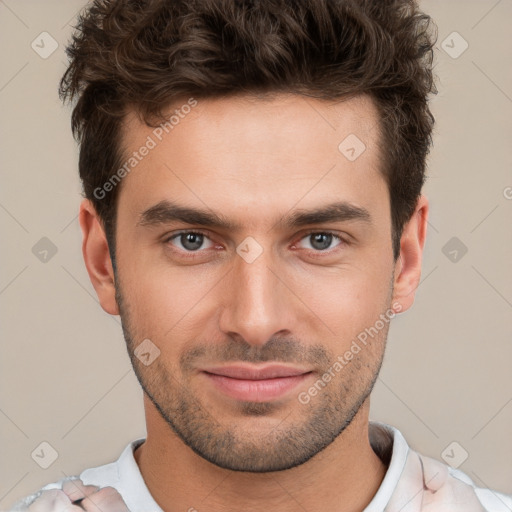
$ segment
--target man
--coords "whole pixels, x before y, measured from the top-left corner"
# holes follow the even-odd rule
[[[511,511],[512,498],[476,486],[466,475],[409,449],[403,436],[391,426],[369,422],[370,395],[382,363],[390,320],[412,306],[419,281],[429,205],[421,193],[433,124],[427,97],[435,91],[431,69],[433,40],[428,21],[412,0],[188,1],[95,0],[83,15],[68,53],[72,61],[61,83],[61,97],[78,99],[71,120],[80,145],[80,173],[86,197],[79,208],[85,265],[104,311],[120,316],[130,358],[143,391],[148,436],[130,443],[117,461],[51,484],[17,504],[13,510],[190,511],[331,511],[336,512]]]

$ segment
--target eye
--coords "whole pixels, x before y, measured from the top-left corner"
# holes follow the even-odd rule
[[[213,242],[203,233],[195,231],[187,231],[175,234],[165,240],[165,243],[170,243],[179,249],[188,252],[198,252],[198,250],[202,248],[205,249],[213,247]],[[202,247],[206,240],[211,244],[206,247]]]
[[[335,239],[339,242],[333,247],[336,247],[347,242],[340,236],[336,234],[329,232],[311,232],[306,234],[301,240],[298,245],[304,240],[309,242],[309,247],[301,247],[307,249],[311,249],[315,251],[326,251],[331,248],[331,244]]]

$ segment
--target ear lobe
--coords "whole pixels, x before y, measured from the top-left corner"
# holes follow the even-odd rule
[[[401,238],[400,247],[400,254],[395,266],[395,272],[393,296],[392,304],[398,303],[401,307],[394,308],[396,312],[403,312],[410,308],[413,304],[416,290],[420,282],[421,276],[421,269],[423,250],[425,242],[429,208],[428,199],[423,195],[419,198],[414,212],[411,218],[404,227]]]
[[[90,200],[84,199],[80,206],[79,217],[79,221],[83,236],[82,247],[82,253],[89,277],[98,297],[100,304],[105,311],[112,315],[118,315],[119,311],[115,296],[115,289],[114,274],[106,237],[101,221],[97,214],[95,209]]]

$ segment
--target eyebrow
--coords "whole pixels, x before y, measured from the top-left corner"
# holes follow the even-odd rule
[[[214,228],[218,228],[234,232],[242,229],[239,225],[228,220],[225,216],[211,211],[183,206],[168,200],[163,200],[141,213],[137,222],[137,226],[148,227],[161,225],[176,222],[180,222]],[[349,221],[359,221],[364,223],[371,224],[372,220],[369,210],[345,201],[332,203],[318,208],[308,210],[302,209],[296,210],[291,214],[280,219],[276,224],[280,228],[294,228],[312,224]]]

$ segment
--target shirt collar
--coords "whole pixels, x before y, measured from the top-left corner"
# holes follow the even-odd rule
[[[388,504],[395,491],[404,471],[409,453],[410,449],[405,439],[398,429],[382,423],[372,421],[369,425],[369,432],[370,444],[375,452],[388,466],[385,476],[377,492],[369,504],[362,512],[382,512]]]
[[[110,486],[115,488],[122,496],[129,510],[135,512],[141,511],[148,512],[163,512],[151,495],[147,487],[134,457],[134,450],[145,441],[145,438],[140,438],[127,445],[116,462],[99,467],[86,470],[79,476],[85,485],[94,484],[101,481],[101,487]]]

